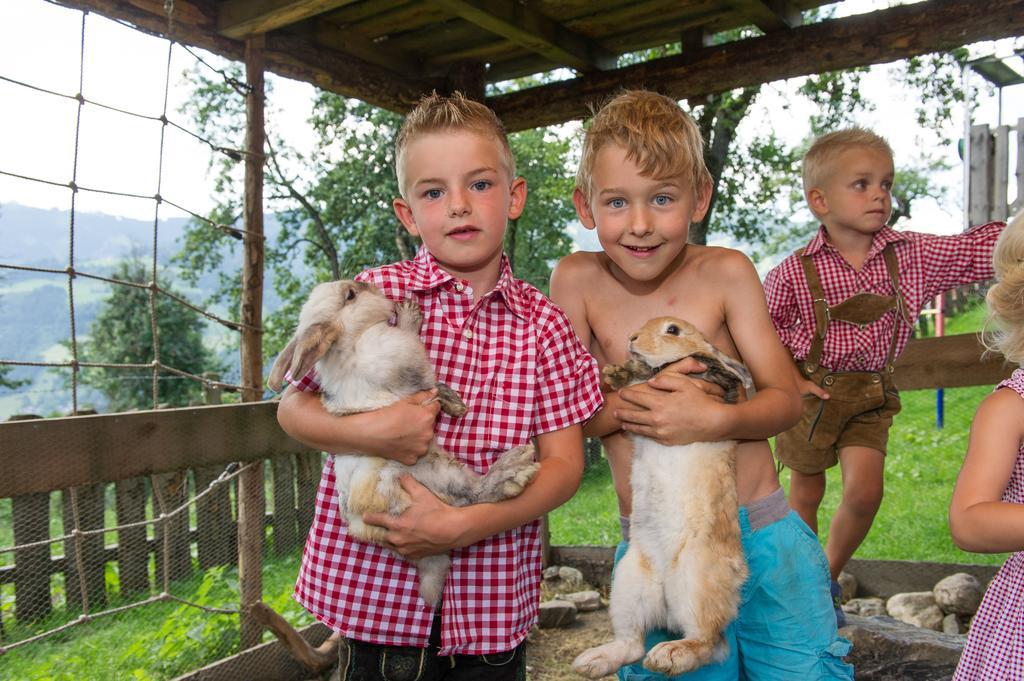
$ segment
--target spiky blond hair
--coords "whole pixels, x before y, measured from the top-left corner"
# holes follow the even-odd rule
[[[396,139],[395,164],[400,193],[406,198],[405,160],[409,144],[419,136],[429,133],[456,131],[468,131],[493,138],[497,143],[510,180],[515,177],[515,162],[504,126],[493,111],[482,103],[466,98],[460,91],[448,96],[439,95],[436,91],[423,97],[406,117]]]

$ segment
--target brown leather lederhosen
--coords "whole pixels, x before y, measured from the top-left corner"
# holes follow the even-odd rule
[[[830,394],[829,401],[810,395],[803,398],[804,413],[797,425],[776,437],[776,455],[781,464],[806,474],[820,473],[837,463],[839,448],[856,445],[870,447],[885,453],[891,419],[900,409],[898,392],[893,383],[893,365],[899,330],[899,318],[907,319],[906,303],[900,293],[897,260],[893,245],[889,243],[882,252],[895,295],[887,296],[864,292],[853,295],[835,306],[828,306],[817,270],[811,257],[798,253],[814,303],[815,327],[810,349],[805,359],[796,363],[801,375],[820,386]],[[897,314],[884,367],[881,371],[834,371],[820,365],[828,322],[837,321],[865,326],[878,320],[891,309]]]

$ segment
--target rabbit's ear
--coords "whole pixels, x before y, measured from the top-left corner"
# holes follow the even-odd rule
[[[325,321],[312,324],[306,328],[296,340],[289,371],[294,379],[300,379],[312,370],[315,364],[342,335],[343,328],[341,324],[333,321]]]
[[[283,386],[284,377],[286,370],[291,363],[297,340],[294,336],[276,358],[267,380],[267,387],[274,392],[279,392]]]
[[[748,398],[750,394],[749,391],[754,387],[752,377],[745,365],[738,361],[718,351],[717,357],[725,366],[729,370],[736,374],[742,383],[744,387],[748,392]]]

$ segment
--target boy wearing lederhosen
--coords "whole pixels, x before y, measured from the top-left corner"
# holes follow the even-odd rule
[[[791,468],[790,504],[816,533],[817,512],[826,488],[825,470],[839,463],[842,470],[843,496],[833,517],[825,550],[831,573],[837,619],[843,624],[836,578],[869,531],[882,499],[884,462],[889,428],[901,405],[893,379],[893,364],[912,334],[914,321],[925,303],[949,288],[992,278],[991,252],[1004,224],[997,221],[951,236],[896,231],[886,225],[892,212],[893,153],[885,139],[866,129],[854,128],[826,134],[815,141],[803,160],[804,197],[821,225],[813,240],[769,272],[764,283],[769,310],[777,333],[794,358],[805,409],[798,425],[776,437],[776,456],[781,464]]]

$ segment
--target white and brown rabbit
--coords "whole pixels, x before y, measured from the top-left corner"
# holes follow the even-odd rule
[[[286,370],[299,379],[316,365],[325,408],[338,416],[377,409],[417,392],[437,388],[443,411],[456,417],[465,413],[466,406],[455,392],[438,383],[418,333],[422,318],[419,308],[410,300],[396,305],[371,284],[344,280],[316,285],[302,309],[295,335],[274,363],[267,383],[273,390],[280,390]],[[476,473],[432,442],[428,453],[410,467],[399,462],[355,452],[340,452],[332,455],[339,506],[351,537],[381,545],[386,530],[363,523],[363,513],[384,512],[399,516],[409,505],[409,499],[399,483],[401,475],[408,473],[448,504],[459,506],[503,500],[518,495],[532,479],[538,469],[532,445],[519,446],[502,454],[483,476]],[[417,560],[420,596],[431,605],[438,603],[450,565],[447,553]]]
[[[735,473],[735,441],[703,442],[668,447],[645,437],[633,436],[632,507],[629,548],[614,570],[609,609],[615,640],[581,653],[572,664],[573,671],[597,679],[644,657],[644,668],[671,676],[687,672],[728,654],[722,632],[737,614],[741,588],[747,576],[739,526]],[[602,375],[612,390],[646,381],[667,365],[692,355],[707,366],[706,372],[691,375],[720,384],[726,391],[726,400],[734,403],[740,383],[750,385],[750,376],[745,367],[718,351],[687,321],[662,316],[649,321],[629,339],[630,358],[621,366],[606,365]],[[660,643],[644,656],[644,633],[657,627],[683,633],[683,638]]]

